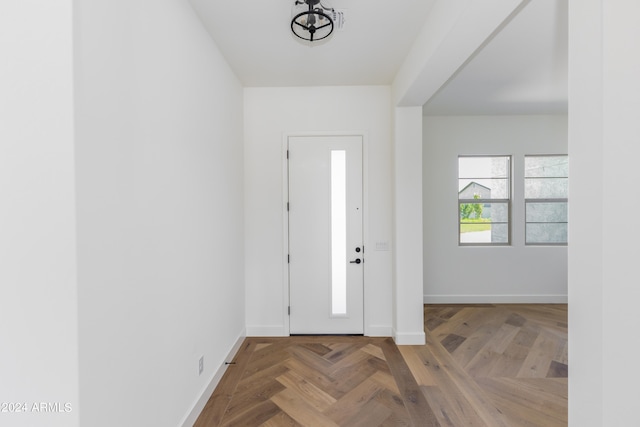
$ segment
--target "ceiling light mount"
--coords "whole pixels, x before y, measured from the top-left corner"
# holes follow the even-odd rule
[[[311,42],[318,41],[325,39],[333,33],[334,27],[334,18],[335,10],[322,4],[322,0],[295,0],[292,13],[291,29],[294,35],[301,39]]]

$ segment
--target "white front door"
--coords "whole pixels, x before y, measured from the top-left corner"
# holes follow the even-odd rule
[[[364,330],[363,268],[364,258],[363,238],[362,167],[362,136],[307,136],[303,137],[288,137],[289,205],[289,256],[290,300],[290,334],[362,334]]]

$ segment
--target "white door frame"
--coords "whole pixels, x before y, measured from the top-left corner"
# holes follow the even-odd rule
[[[283,264],[283,301],[282,307],[284,330],[286,335],[290,335],[290,320],[288,309],[290,302],[290,287],[288,258],[289,252],[289,236],[287,203],[289,199],[289,184],[287,152],[288,148],[288,141],[290,137],[337,136],[360,136],[362,140],[363,206],[363,245],[365,249],[365,258],[367,251],[373,250],[369,244],[369,207],[368,152],[368,137],[366,132],[362,131],[319,131],[315,132],[283,132],[282,145],[282,186],[283,250],[282,256]],[[364,336],[369,336],[368,317],[368,295],[368,273],[366,261],[363,265],[363,286]]]

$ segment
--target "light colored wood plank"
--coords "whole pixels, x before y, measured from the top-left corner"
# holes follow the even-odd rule
[[[518,378],[542,378],[546,377],[553,356],[557,350],[558,344],[558,339],[554,336],[550,336],[550,334],[543,330],[538,336],[530,350],[517,375]]]
[[[498,354],[502,354],[511,343],[521,328],[507,324],[502,324],[499,329],[489,342],[486,348],[491,351]]]
[[[424,362],[417,353],[414,346],[399,346],[398,348],[409,368],[416,381],[419,386],[429,386],[437,384],[425,366]]]
[[[299,361],[307,365],[309,369],[313,369],[317,370],[329,376],[333,368],[334,364],[328,361],[319,355],[315,353],[298,346],[293,345],[286,350],[294,357]]]
[[[568,364],[568,340],[564,338],[563,338],[559,340],[559,344],[557,348],[557,350],[552,359],[560,363],[567,364]]]
[[[445,395],[441,388],[436,386],[421,386],[421,389],[427,401],[433,409],[436,416],[442,427],[475,426],[483,426],[479,418],[468,417],[466,421],[460,417],[460,411],[455,407],[451,405],[449,397]]]
[[[235,394],[231,400],[224,414],[224,420],[229,420],[238,418],[243,416],[244,413],[250,412],[256,407],[261,405],[273,395],[283,390],[285,387],[273,378],[269,378],[269,381],[259,386],[260,393],[256,393],[254,389],[249,389],[241,393]]]
[[[362,407],[360,411],[342,425],[352,427],[377,427],[388,418],[392,415],[392,411],[386,406],[379,403],[376,399],[371,399]]]
[[[223,420],[222,424],[215,424],[216,426],[225,427],[243,427],[259,425],[272,417],[279,412],[279,408],[269,400],[265,400],[251,407],[246,411],[236,417],[231,418],[227,417]]]
[[[366,380],[346,394],[330,408],[323,413],[339,425],[347,425],[346,422],[360,412],[365,404],[375,397],[378,392],[384,388],[378,383],[370,380]]]
[[[280,409],[288,414],[292,418],[304,426],[331,427],[338,427],[339,425],[323,414],[319,412],[293,391],[289,389],[285,389],[271,398],[271,401],[277,405]]]
[[[386,361],[385,357],[381,348],[372,344],[367,344],[369,345],[363,346],[361,350],[373,356]]]
[[[498,356],[495,364],[494,364],[489,372],[488,376],[493,377],[493,376],[502,377],[516,377],[522,366],[528,354],[528,348],[518,344],[513,341],[502,354]]]
[[[311,369],[305,364],[296,359],[289,359],[283,364],[289,369],[298,373],[303,372],[305,379],[323,390],[336,399],[340,398],[345,393],[336,388],[336,383],[332,378],[317,370]]]
[[[396,422],[395,426],[408,426],[412,425],[409,415],[405,408],[401,397],[388,389],[383,389],[375,397],[376,402],[387,407],[392,411],[392,415],[380,425],[384,425],[394,419]]]
[[[495,332],[505,321],[509,316],[510,313],[504,310],[492,310],[484,309],[482,317],[475,319],[475,322],[469,324],[468,328],[473,332],[467,332],[467,338],[453,353],[454,359],[463,367],[467,365],[475,356],[492,338]]]
[[[475,378],[489,376],[495,364],[498,363],[500,354],[490,350],[485,347],[478,352],[468,364],[464,367],[467,374]]]
[[[365,361],[371,357],[371,355],[363,351],[357,350],[344,357],[334,364],[329,371],[329,375],[334,375],[341,370],[348,367],[352,366],[357,365]]]
[[[283,412],[279,412],[278,414],[271,418],[259,427],[303,427],[298,422],[293,419]]]
[[[403,399],[403,402],[414,425],[420,425],[426,427],[439,427],[440,425],[432,409],[427,402],[409,368],[403,358],[398,348],[391,339],[387,339],[380,345],[389,364],[390,370],[395,379]]]
[[[373,381],[377,383],[381,386],[391,391],[396,394],[400,394],[398,387],[392,375],[388,373],[380,371],[375,372],[370,378]]]
[[[323,356],[324,358],[334,363],[339,361],[353,353],[359,351],[362,346],[360,345],[355,345],[355,343],[343,343],[330,344],[331,351]]]
[[[439,385],[448,384],[450,389],[455,391],[461,395],[464,399],[471,412],[475,412],[480,419],[488,426],[497,427],[508,427],[510,422],[497,410],[493,404],[484,394],[482,390],[473,379],[463,369],[456,369],[457,365],[455,361],[449,353],[437,342],[432,342],[426,346],[432,354],[435,360],[433,366],[438,368],[432,371],[432,373],[439,372],[440,380],[434,375]]]
[[[496,403],[502,412],[508,415],[511,421],[512,425],[523,426],[537,425],[542,426],[566,426],[567,420],[567,397],[549,392],[547,387],[552,381],[548,379],[537,379],[484,378],[479,381],[481,385]]]
[[[295,392],[308,403],[320,412],[321,412],[332,406],[336,401],[336,399],[305,379],[304,377],[293,371],[290,371],[276,378],[282,385]]]

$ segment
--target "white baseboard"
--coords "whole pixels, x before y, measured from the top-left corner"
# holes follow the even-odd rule
[[[365,333],[366,336],[375,337],[389,337],[393,336],[393,330],[391,326],[371,325],[366,328]]]
[[[284,325],[271,325],[269,326],[247,326],[246,329],[248,337],[278,337],[289,336],[289,332],[285,330]]]
[[[568,295],[423,295],[423,302],[426,304],[520,304],[518,303],[529,304],[543,303],[550,304],[564,304],[568,303]]]
[[[284,326],[247,326],[247,337],[282,337],[291,336],[287,331],[286,333]],[[393,332],[392,327],[381,325],[374,325],[366,327],[365,336],[378,337],[391,337]]]
[[[270,326],[247,326],[246,329],[248,337],[285,337],[290,335],[285,329],[285,327],[281,325],[272,325]],[[367,327],[365,335],[373,337],[388,337],[393,336],[393,332],[392,327],[381,325],[372,325]]]
[[[406,332],[400,332],[393,330],[393,338],[397,346],[398,345],[424,345],[426,342],[426,336],[424,332],[425,331],[408,333]]]
[[[228,366],[229,365],[222,365],[215,373],[213,377],[193,407],[184,420],[181,425],[183,427],[193,427],[198,417],[202,411],[225,372]],[[232,361],[244,341],[246,335],[243,331],[228,354],[225,360],[228,361]]]

